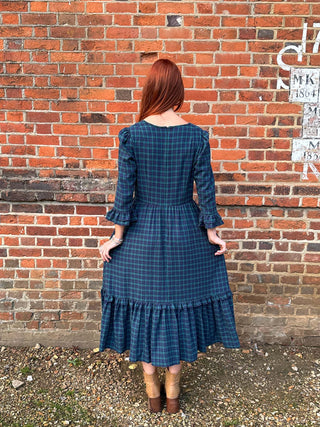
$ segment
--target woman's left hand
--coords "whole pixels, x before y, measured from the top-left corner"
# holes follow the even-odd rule
[[[216,231],[215,229],[207,229],[207,233],[208,237],[210,243],[213,244],[219,245],[220,249],[214,254],[215,256],[224,254],[227,250],[226,246],[226,242],[217,236]]]
[[[100,254],[103,260],[109,262],[112,258],[109,253],[110,251],[110,250],[119,245],[123,243],[122,242],[118,242],[115,240],[111,238],[111,239],[103,244],[99,249]]]

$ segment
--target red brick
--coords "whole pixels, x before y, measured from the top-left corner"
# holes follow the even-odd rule
[[[242,41],[222,41],[221,44],[221,50],[225,52],[229,52],[227,51],[234,52],[240,52],[245,51],[247,50],[247,46],[246,42]]]
[[[47,11],[47,7],[48,5],[47,1],[38,1],[30,4],[30,11],[38,11],[45,12]]]
[[[197,4],[197,9],[199,14],[211,14],[213,10],[213,6],[212,4],[204,3],[206,4],[201,3],[203,4]]]
[[[156,14],[158,15],[137,15],[133,16],[133,25],[136,26],[153,26],[157,27],[166,25],[165,24],[165,16]],[[126,28],[124,34],[127,32],[127,34],[131,34],[130,38],[132,37],[136,37],[138,36],[139,28],[130,29],[132,33],[128,32],[128,28]],[[121,32],[121,36],[118,35],[116,27],[115,29],[110,29],[108,30],[113,30],[115,31],[111,31],[112,37],[115,37],[124,38]],[[107,37],[110,37],[110,32],[108,33],[107,31]]]
[[[49,6],[49,11],[52,12],[59,12],[80,13],[84,13],[84,3],[82,2],[73,4],[68,1],[62,1],[58,3],[50,1]]]
[[[223,16],[221,17],[221,21],[222,27],[228,27],[235,28],[242,27],[246,26],[247,21],[246,17],[240,17],[239,15],[237,16]]]
[[[254,13],[257,14],[269,14],[271,10],[271,4],[269,3],[258,3],[254,4]]]
[[[224,89],[239,88],[249,88],[250,86],[250,81],[247,79],[241,79],[233,78],[235,79],[229,78],[216,78],[214,83],[216,88]]]
[[[88,88],[84,88],[79,90],[79,95],[80,99],[89,100],[100,100],[104,99],[109,101],[114,99],[114,90],[112,89],[95,88],[91,88],[87,89]]]
[[[133,39],[138,38],[139,30],[139,28],[118,27],[108,27],[106,31],[106,37],[108,38],[123,39],[128,38]],[[140,24],[143,25],[153,25],[151,24]]]
[[[277,28],[278,27],[282,28],[283,17],[281,16],[268,15],[264,16],[252,17],[248,19],[248,24],[249,26],[253,25],[257,27],[273,27]]]
[[[28,9],[28,2],[26,1],[21,1],[13,3],[12,1],[2,1],[0,4],[0,10],[6,12],[11,12],[9,11],[18,12],[26,12]]]
[[[184,50],[187,51],[216,51],[219,47],[219,42],[215,41],[185,41],[183,42]]]
[[[189,27],[187,26],[194,27],[202,27],[200,26],[209,27],[219,27],[220,17],[212,15],[206,15],[200,16],[194,15],[196,16],[185,16],[184,19],[184,26]]]
[[[168,2],[160,2],[156,5],[158,5],[158,10],[157,8],[158,13],[166,15],[167,14],[193,14],[194,12],[194,5],[191,1],[190,3],[186,2],[166,1]],[[202,13],[204,12],[199,12]]]
[[[49,31],[50,31],[50,36],[53,38],[74,39],[84,39],[85,37],[85,28],[68,26],[66,27],[59,26],[55,27],[51,27]]]
[[[277,14],[282,15],[306,15],[310,14],[310,5],[308,4],[291,4],[293,3],[287,4],[278,3],[274,5],[274,9],[273,13],[277,15]]]
[[[50,26],[56,24],[56,17],[54,14],[40,13],[31,13],[29,14],[22,14],[21,17],[21,22],[22,24],[33,25],[38,25],[41,21],[41,25],[45,25]]]
[[[250,64],[250,54],[246,53],[216,53],[215,56],[215,63],[218,64],[232,64],[236,65],[241,64]]]
[[[137,7],[138,9],[138,4],[136,3],[122,2],[112,3],[109,2],[105,4],[106,12],[109,13],[134,13],[138,12]],[[99,5],[96,1],[94,1],[90,3],[90,7],[95,8]],[[103,11],[97,10],[97,12],[101,12]],[[144,7],[140,5],[139,3],[139,7]],[[88,4],[87,6],[87,13],[88,11]],[[140,11],[143,13],[148,13],[146,12]]]

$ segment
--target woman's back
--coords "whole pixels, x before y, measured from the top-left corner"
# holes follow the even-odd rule
[[[135,196],[137,200],[160,205],[165,204],[173,205],[185,203],[192,200],[193,196],[193,168],[197,151],[201,143],[201,139],[206,137],[206,132],[199,127],[191,123],[166,127],[157,126],[146,121],[141,121],[130,127],[130,138],[137,166],[137,178],[135,192]]]

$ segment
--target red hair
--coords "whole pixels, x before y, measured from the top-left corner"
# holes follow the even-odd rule
[[[140,112],[138,121],[141,121],[148,116],[154,114],[160,114],[175,106],[178,106],[173,110],[176,111],[180,109],[184,100],[184,87],[180,71],[175,63],[168,59],[159,59],[153,63],[153,64],[148,75],[146,82],[143,88],[142,95]]]

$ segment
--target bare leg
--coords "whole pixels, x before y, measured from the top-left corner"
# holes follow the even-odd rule
[[[143,361],[142,362],[143,369],[148,375],[152,375],[155,371],[156,369],[157,368],[150,363],[147,363]]]
[[[173,365],[169,366],[169,370],[171,373],[176,374],[180,371],[182,367],[181,362],[179,363],[181,364]]]
[[[150,375],[154,373],[156,369],[157,368],[150,363],[147,363],[143,361],[142,362],[143,370],[148,374]],[[181,370],[182,366],[180,361],[180,364],[174,365],[169,366],[169,371],[174,374],[178,373]]]

